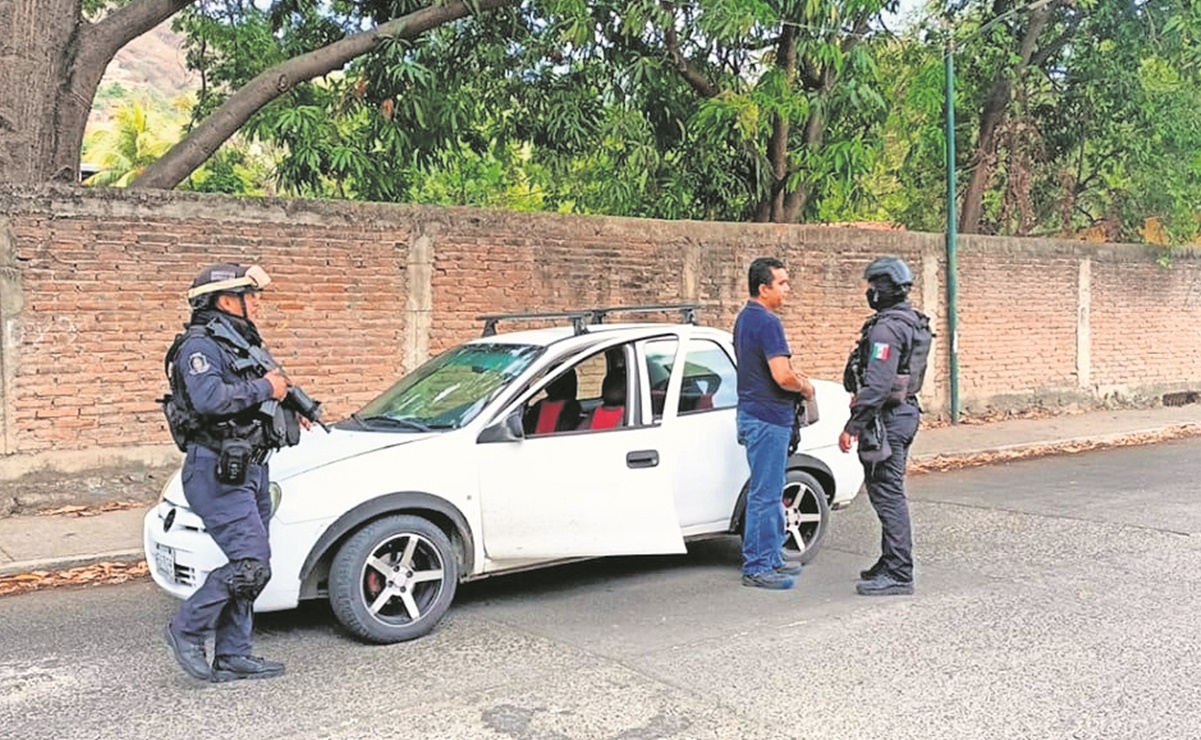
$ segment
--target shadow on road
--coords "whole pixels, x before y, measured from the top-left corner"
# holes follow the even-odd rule
[[[683,569],[710,567],[738,568],[740,561],[740,540],[732,535],[688,543],[688,553],[681,555],[642,556],[614,556],[569,562],[554,566],[490,577],[477,581],[461,584],[455,599],[456,604],[491,603],[522,599],[561,591],[592,587],[603,587],[617,581]]]

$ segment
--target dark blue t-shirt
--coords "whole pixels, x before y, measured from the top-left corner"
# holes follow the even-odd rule
[[[748,302],[740,312],[734,326],[733,335],[738,366],[737,373],[738,409],[766,423],[791,427],[794,415],[794,394],[781,388],[772,377],[768,362],[772,358],[791,355],[782,324],[776,315],[754,300]]]

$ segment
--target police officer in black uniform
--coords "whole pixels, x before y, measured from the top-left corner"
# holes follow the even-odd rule
[[[844,387],[854,395],[850,417],[839,439],[840,450],[848,453],[856,437],[865,471],[867,493],[882,526],[881,556],[873,566],[861,572],[856,592],[862,595],[912,594],[914,590],[911,524],[905,490],[905,475],[908,453],[918,429],[921,411],[916,396],[922,384],[932,336],[927,317],[914,309],[907,300],[914,276],[906,263],[898,257],[881,257],[871,262],[863,275],[868,284],[867,303],[876,312],[863,326],[859,343],[851,353],[844,376]]]
[[[171,652],[184,671],[195,678],[216,681],[276,677],[284,672],[284,664],[252,655],[252,604],[271,576],[267,525],[271,512],[267,458],[272,450],[294,441],[281,438],[278,428],[308,426],[280,404],[290,389],[286,378],[278,368],[268,372],[245,361],[246,346],[262,348],[262,341],[254,322],[260,292],[271,282],[267,274],[259,267],[222,263],[205,268],[196,278],[187,294],[192,310],[191,320],[172,346],[166,362],[172,393],[163,399],[173,437],[186,455],[180,478],[188,503],[229,561],[211,573],[197,591],[184,602],[165,630]],[[211,669],[205,654],[205,637],[215,632],[214,658]]]

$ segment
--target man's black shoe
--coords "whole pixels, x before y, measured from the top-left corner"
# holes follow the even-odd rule
[[[774,568],[774,572],[780,575],[788,577],[797,577],[803,574],[804,568],[802,564],[798,562],[785,561],[784,563]]]
[[[217,682],[223,682],[232,680],[270,678],[276,677],[284,673],[284,664],[255,656],[217,656],[213,662],[212,681]]]
[[[869,581],[874,579],[884,571],[883,559],[879,559],[872,566],[859,572],[860,581]]]
[[[792,588],[795,584],[794,578],[782,575],[772,570],[755,574],[743,574],[741,578],[742,585],[752,587],[762,588],[772,590],[787,590]]]
[[[164,634],[173,656],[183,670],[191,676],[201,680],[210,680],[210,668],[206,656],[203,642],[196,642],[175,631],[170,622],[166,626]]]
[[[891,574],[881,573],[871,580],[858,583],[855,589],[859,595],[870,596],[901,595],[910,595],[914,593],[914,585],[912,580],[904,581],[894,578]]]

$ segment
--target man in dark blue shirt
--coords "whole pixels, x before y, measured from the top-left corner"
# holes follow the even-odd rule
[[[783,264],[775,258],[756,258],[748,270],[749,299],[737,317],[733,332],[737,363],[737,430],[739,443],[745,446],[750,473],[743,533],[742,583],[747,586],[783,590],[791,588],[802,569],[799,564],[786,564],[781,551],[786,537],[782,497],[786,476],[787,450],[791,435],[796,393],[812,399],[813,387],[805,377],[793,371],[790,360],[791,354],[778,313],[790,290],[789,276]]]

